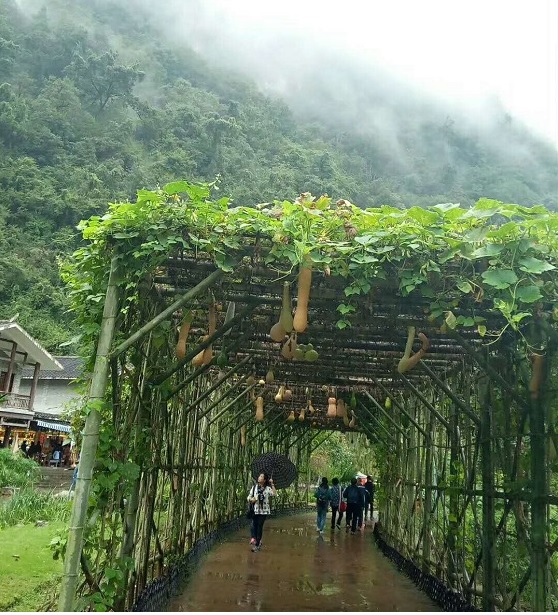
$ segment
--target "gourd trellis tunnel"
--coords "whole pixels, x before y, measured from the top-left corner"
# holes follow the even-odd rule
[[[296,509],[308,504],[307,468],[310,454],[323,439],[323,430],[349,431],[372,445],[378,466],[381,541],[428,578],[436,579],[469,606],[486,610],[557,608],[558,498],[552,494],[556,485],[555,382],[558,216],[541,206],[529,208],[483,199],[469,210],[450,204],[403,210],[387,207],[363,210],[346,201],[302,194],[296,201],[233,208],[226,198],[211,200],[213,185],[174,182],[155,192],[139,191],[136,203],[111,204],[106,215],[81,223],[86,243],[63,268],[86,345],[91,346],[91,378],[82,415],[84,422],[78,479],[67,543],[62,545],[65,561],[60,608],[140,608],[142,597],[181,565],[198,541],[243,515],[251,458],[267,449],[285,452],[300,469],[299,483],[280,493],[280,509]]]

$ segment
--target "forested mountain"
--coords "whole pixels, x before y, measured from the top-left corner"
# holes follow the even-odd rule
[[[133,199],[136,190],[181,178],[211,180],[220,175],[222,193],[231,195],[235,204],[249,204],[295,196],[302,191],[348,198],[360,206],[428,204],[451,201],[469,205],[482,196],[526,204],[540,203],[558,207],[556,152],[502,113],[497,123],[483,136],[437,109],[420,115],[415,107],[411,123],[407,107],[394,101],[391,115],[400,125],[397,150],[387,144],[382,135],[337,111],[335,95],[325,93],[321,112],[300,108],[291,110],[285,102],[262,94],[250,80],[208,64],[188,47],[187,42],[165,32],[164,26],[126,0],[50,0],[41,8],[39,0],[19,5],[13,0],[0,0],[0,319],[19,313],[19,322],[53,351],[69,339],[72,328],[59,279],[57,258],[76,248],[80,239],[75,226],[81,219],[103,211],[109,201]],[[374,101],[382,90],[367,82],[357,93]]]

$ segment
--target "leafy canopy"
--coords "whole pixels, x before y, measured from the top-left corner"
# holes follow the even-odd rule
[[[459,326],[476,327],[481,335],[488,333],[483,314],[494,313],[504,317],[505,327],[516,329],[540,309],[541,302],[554,304],[558,296],[558,287],[554,271],[558,263],[558,215],[541,206],[529,208],[482,198],[469,210],[454,204],[440,204],[425,208],[414,207],[404,210],[386,206],[362,209],[345,200],[334,202],[327,196],[316,198],[306,192],[294,201],[277,201],[252,207],[230,207],[229,198],[211,199],[214,184],[177,181],[155,191],[139,190],[136,202],[112,203],[105,215],[92,217],[79,225],[88,244],[77,251],[64,268],[64,276],[70,286],[74,308],[87,326],[85,332],[94,334],[98,326],[111,256],[116,253],[124,265],[126,280],[122,281],[128,305],[135,302],[137,282],[180,248],[213,259],[217,267],[231,273],[242,256],[247,237],[258,236],[270,249],[262,257],[266,266],[284,275],[297,271],[300,263],[311,262],[314,269],[345,279],[343,302],[337,307],[339,328],[350,326],[350,318],[359,299],[370,294],[378,280],[387,280],[401,296],[414,295],[428,300],[431,322],[441,317],[450,328]]]

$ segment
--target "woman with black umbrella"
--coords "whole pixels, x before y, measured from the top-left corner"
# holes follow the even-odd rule
[[[250,491],[247,500],[254,505],[254,513],[252,521],[251,532],[252,537],[250,542],[252,551],[259,551],[261,547],[261,542],[265,520],[271,514],[270,497],[276,496],[277,494],[273,481],[267,474],[261,473],[258,477],[257,483]]]

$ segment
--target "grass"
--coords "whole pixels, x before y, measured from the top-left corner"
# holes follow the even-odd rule
[[[29,524],[41,520],[46,520],[50,522],[63,522],[68,520],[70,516],[71,506],[71,501],[66,497],[59,497],[55,496],[51,493],[43,493],[30,488],[26,488],[16,492],[13,496],[6,500],[4,503],[0,500],[0,529],[18,524]]]
[[[0,611],[43,611],[48,608],[56,610],[54,599],[57,592],[62,571],[62,562],[53,560],[49,545],[52,538],[57,534],[66,530],[67,523],[56,521],[42,527],[31,525],[16,526],[0,530],[0,542],[2,554],[0,558]]]

